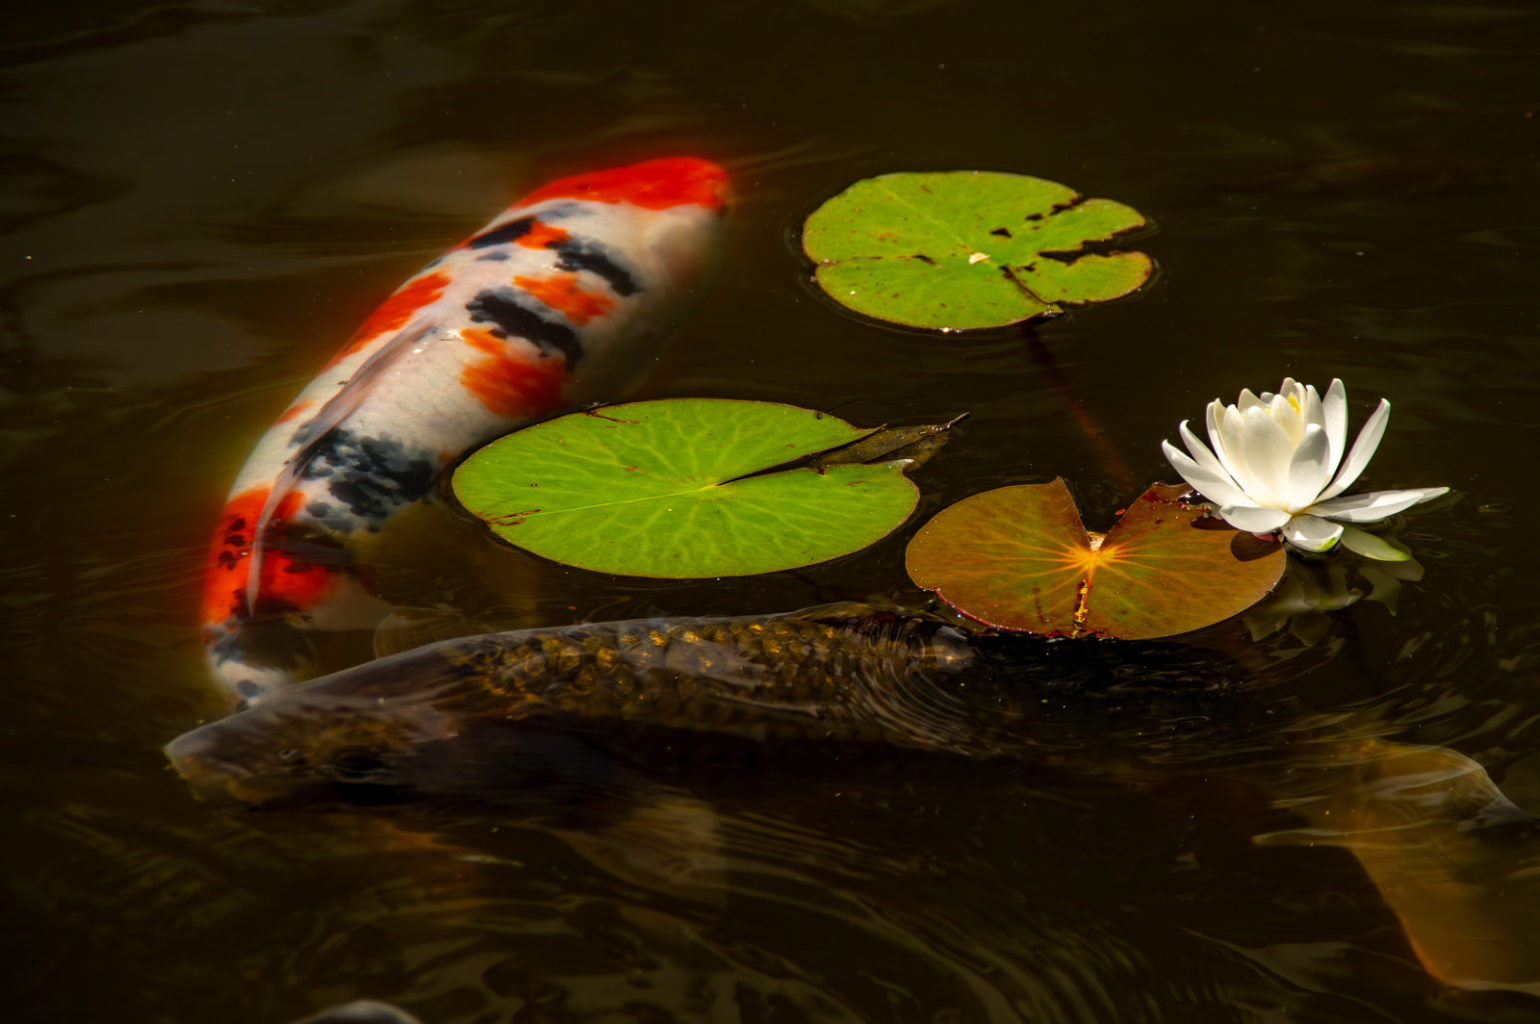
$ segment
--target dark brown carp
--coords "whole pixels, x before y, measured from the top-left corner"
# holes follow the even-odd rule
[[[1057,719],[1042,689],[1022,685],[1024,665],[1039,679],[1054,673],[1047,640],[992,637],[990,646],[943,619],[836,606],[775,616],[635,620],[489,634],[443,641],[280,690],[246,710],[187,733],[166,746],[173,765],[201,795],[258,803],[320,791],[351,799],[517,785],[518,779],[595,757],[600,749],[640,768],[733,764],[800,752],[833,758],[852,748],[918,751],[975,761],[1002,758],[1052,762],[1056,750],[1077,752],[1105,722]],[[1123,658],[1124,675],[1161,676],[1147,649],[1143,658]],[[1191,675],[1195,652],[1178,650],[1167,670]]]

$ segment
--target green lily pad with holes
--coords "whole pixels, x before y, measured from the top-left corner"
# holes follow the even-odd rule
[[[551,420],[508,435],[473,453],[452,475],[455,498],[508,542],[554,561],[596,571],[635,576],[690,578],[757,574],[810,565],[862,549],[901,526],[918,502],[918,491],[899,463],[810,465],[765,472],[874,434],[830,415],[782,404],[719,399],[676,399],[625,404]]]
[[[1088,532],[1062,478],[1046,484],[1005,487],[972,496],[940,512],[915,535],[906,553],[907,569],[914,582],[969,617],[1002,629],[1053,635],[1148,639],[1176,635],[1217,623],[1258,603],[1279,581],[1286,561],[1282,545],[1242,533],[1176,499],[1189,491],[1185,485],[1154,484],[1131,505],[1103,538]]]
[[[979,171],[894,173],[861,180],[820,206],[804,224],[803,247],[816,266],[816,281],[834,300],[863,315],[919,328],[961,330],[997,327],[1061,312],[1063,305],[1103,301],[1128,295],[1149,280],[1153,264],[1142,252],[1086,253],[1084,247],[1146,224],[1145,218],[1133,208],[1107,199],[1084,199],[1068,186],[1031,176]]]

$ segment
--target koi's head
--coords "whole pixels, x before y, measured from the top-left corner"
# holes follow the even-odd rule
[[[350,803],[386,800],[409,782],[426,752],[441,747],[461,733],[465,718],[457,702],[464,689],[464,659],[478,648],[475,638],[433,644],[312,680],[280,687],[253,700],[244,710],[181,735],[164,748],[171,763],[200,797],[257,805],[293,797],[336,798]]]
[[[183,734],[164,747],[168,759],[197,795],[205,799],[256,805],[289,800],[333,800],[351,802],[376,802],[393,798],[407,779],[412,761],[429,745],[453,735],[453,721],[418,702],[409,708],[391,707],[372,700],[347,700],[335,696],[309,701],[280,691],[242,712]]]
[[[253,701],[246,709],[181,735],[164,748],[169,761],[200,798],[226,803],[340,808],[409,802],[425,798],[462,802],[525,801],[553,784],[585,783],[609,775],[613,768],[582,739],[542,726],[539,702],[513,687],[505,693],[486,684],[497,673],[506,646],[495,635],[442,641],[323,677],[282,687]]]

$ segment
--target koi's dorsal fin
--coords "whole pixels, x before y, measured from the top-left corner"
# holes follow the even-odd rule
[[[247,615],[254,618],[261,585],[265,540],[275,514],[283,501],[293,490],[329,433],[355,412],[367,397],[376,381],[399,359],[433,332],[433,322],[426,319],[419,319],[407,325],[362,363],[343,385],[300,430],[296,437],[299,449],[286,460],[273,483],[253,530],[245,599]]]
[[[879,600],[871,603],[860,601],[843,601],[810,607],[776,616],[773,618],[821,622],[840,625],[861,624],[876,626],[925,621],[952,624],[954,619],[938,615],[922,607]]]

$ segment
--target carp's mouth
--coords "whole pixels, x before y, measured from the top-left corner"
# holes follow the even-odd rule
[[[400,801],[422,753],[453,740],[462,724],[457,717],[439,712],[428,699],[392,703],[377,695],[335,694],[305,682],[286,692],[274,693],[249,709],[182,734],[162,748],[169,761],[200,799],[249,805],[282,803],[372,805]]]
[[[400,798],[397,775],[379,752],[362,747],[340,751],[320,765],[311,764],[293,752],[280,750],[269,771],[254,770],[220,754],[218,738],[201,729],[187,733],[166,745],[164,753],[198,798],[215,802],[257,806],[278,802],[340,801],[350,804],[378,804]]]
[[[219,757],[212,749],[212,745],[201,730],[194,730],[177,738],[163,748],[174,769],[187,783],[197,797],[214,802],[236,802],[244,804],[261,804],[284,794],[282,790],[292,790],[293,786],[275,787],[272,780],[260,778],[249,770]]]

